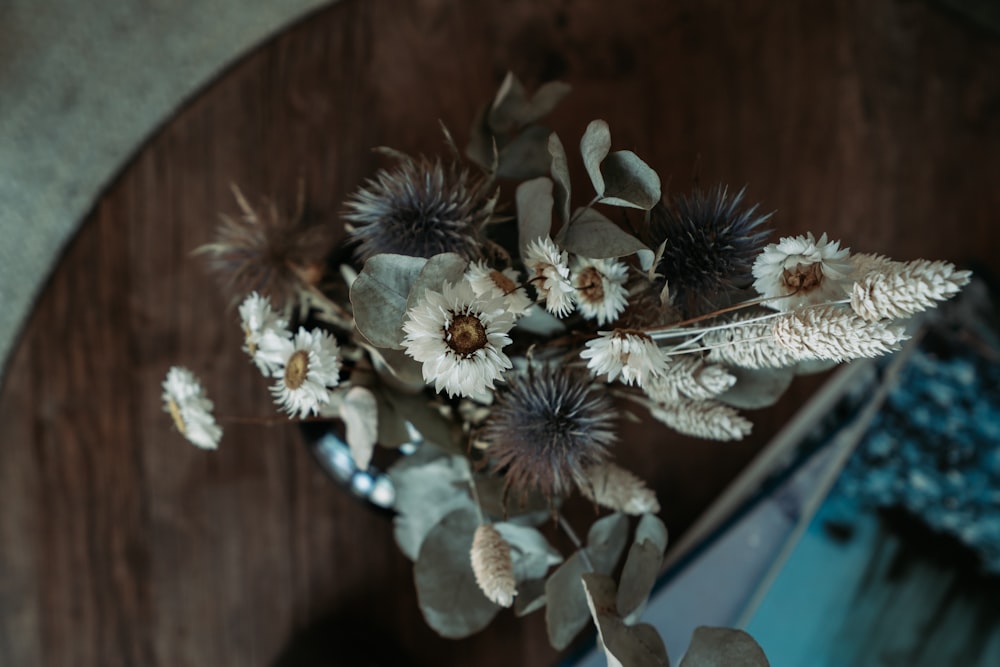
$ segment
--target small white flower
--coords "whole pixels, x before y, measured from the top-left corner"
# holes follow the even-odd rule
[[[269,333],[262,337],[258,354],[275,367],[272,376],[278,380],[270,387],[276,403],[291,416],[298,414],[300,418],[319,413],[321,408],[332,400],[330,389],[338,385],[341,362],[339,347],[334,337],[321,329],[307,330],[301,327],[292,339],[285,339]]]
[[[162,385],[164,408],[172,417],[177,429],[188,441],[202,449],[216,449],[221,438],[222,431],[212,414],[213,404],[207,397],[200,383],[191,371],[181,367],[171,367]]]
[[[242,303],[239,308],[245,339],[243,350],[248,353],[261,372],[266,376],[270,376],[275,370],[274,364],[267,361],[264,355],[258,355],[262,339],[273,336],[287,339],[291,337],[287,321],[274,312],[268,299],[261,296],[256,292],[252,292]]]
[[[828,241],[825,232],[818,241],[809,233],[805,236],[782,238],[779,243],[767,245],[757,258],[753,266],[754,288],[764,297],[772,300],[765,302],[768,307],[781,311],[788,311],[804,305],[813,305],[845,298],[851,286],[852,266],[849,249],[839,247],[839,241]]]
[[[625,286],[628,270],[627,264],[615,259],[588,259],[577,256],[572,274],[572,282],[576,290],[576,301],[581,314],[588,319],[596,319],[600,326],[613,322],[626,309],[628,292]]]
[[[558,317],[564,317],[574,310],[575,290],[570,279],[570,270],[568,264],[568,253],[560,250],[550,238],[540,238],[530,242],[526,248],[524,258],[525,265],[534,275],[533,284],[538,292],[540,298],[546,302],[546,309]]]
[[[464,277],[471,285],[476,296],[496,297],[502,295],[507,305],[507,309],[513,314],[519,316],[524,314],[532,306],[532,302],[523,287],[518,287],[521,281],[520,274],[512,268],[508,268],[501,271],[490,268],[484,261],[480,260],[470,264]]]
[[[429,289],[408,313],[402,327],[406,335],[402,344],[407,354],[422,364],[422,372],[425,382],[434,382],[435,391],[472,398],[483,397],[512,365],[510,359],[500,350],[512,342],[508,333],[513,326],[515,319],[502,296],[476,296],[469,281],[463,280],[455,285],[445,282],[440,293]]]
[[[587,342],[584,349],[580,354],[581,358],[589,359],[588,367],[595,376],[606,374],[608,382],[613,382],[620,374],[623,384],[640,386],[651,377],[662,373],[667,361],[660,349],[650,337],[640,332],[615,329],[611,332],[599,332],[600,337]]]

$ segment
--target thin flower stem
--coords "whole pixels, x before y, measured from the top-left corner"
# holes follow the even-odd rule
[[[748,338],[732,341],[728,341],[723,343],[675,351],[666,351],[667,356],[677,356],[683,354],[708,351],[721,348],[753,342],[771,340],[772,336],[760,336],[756,337]]]
[[[677,329],[683,322],[652,330],[644,330],[644,333],[654,340],[663,340],[671,338],[676,338],[735,328],[749,324],[757,323],[780,317],[787,314],[782,310],[743,320],[737,320],[711,326],[686,329]],[[805,306],[805,308],[818,308],[835,305],[841,305],[849,303],[850,299],[844,299]],[[714,316],[738,308],[734,306],[716,312],[709,315]],[[756,302],[744,302],[744,305],[755,305]]]
[[[476,483],[474,478],[470,471],[467,480],[476,509],[478,517],[479,524],[486,524],[487,522],[482,507],[481,501]]]
[[[596,571],[581,541],[573,529],[565,518],[561,513],[557,513],[559,525],[566,534],[577,549],[584,564],[590,571]]]

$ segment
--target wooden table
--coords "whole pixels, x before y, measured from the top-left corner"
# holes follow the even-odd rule
[[[412,153],[441,151],[438,118],[460,136],[509,68],[530,84],[561,77],[576,89],[551,120],[567,145],[574,145],[588,121],[599,116],[611,124],[615,148],[635,149],[680,193],[694,182],[748,185],[748,197],[771,211],[780,234],[826,231],[856,250],[949,259],[997,270],[1000,157],[1000,45],[996,37],[922,2],[897,0],[845,3],[746,2],[551,0],[535,2],[346,0],[296,26],[231,69],[183,109],[139,152],[100,201],[61,261],[22,336],[0,396],[0,665],[251,665],[272,663],[308,626],[321,625],[283,664],[550,665],[557,656],[547,645],[541,614],[519,622],[506,612],[478,637],[456,642],[439,639],[424,626],[414,599],[411,566],[396,550],[388,522],[334,487],[309,457],[293,424],[267,428],[231,425],[217,454],[191,448],[174,433],[160,403],[160,381],[172,363],[197,369],[223,415],[269,414],[272,409],[264,383],[241,354],[238,320],[190,250],[209,240],[220,212],[236,213],[229,184],[291,206],[299,179],[306,181],[308,215],[335,222],[345,196],[381,164],[369,149],[384,144]],[[634,432],[622,446],[621,460],[640,463],[659,492],[668,525],[679,534],[761,447],[819,381],[803,381],[777,407],[754,414],[756,433],[743,443],[641,442]],[[379,654],[392,649],[408,657],[366,662],[348,660],[357,651]]]

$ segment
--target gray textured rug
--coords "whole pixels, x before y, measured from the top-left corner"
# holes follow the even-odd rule
[[[224,67],[292,21],[334,0],[4,0],[0,0],[0,304],[0,378],[17,336],[42,285],[63,248],[110,179],[158,125],[190,95]]]

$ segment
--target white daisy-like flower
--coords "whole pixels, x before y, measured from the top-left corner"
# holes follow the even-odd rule
[[[538,292],[539,298],[545,301],[547,311],[559,317],[566,317],[575,307],[575,289],[570,278],[570,271],[568,261],[568,252],[560,250],[550,238],[539,237],[528,244],[524,256],[524,264],[533,274],[533,284]]]
[[[472,398],[483,398],[505,371],[513,367],[511,361],[501,350],[512,341],[508,333],[513,326],[515,319],[502,296],[476,295],[469,281],[463,280],[456,284],[445,282],[440,293],[429,289],[407,314],[403,326],[405,334],[403,345],[407,354],[422,364],[422,373],[426,383],[433,382],[436,392],[446,391],[452,397],[456,395]]]
[[[772,300],[765,302],[768,307],[781,311],[788,311],[806,305],[813,305],[845,298],[851,288],[852,265],[849,249],[839,247],[839,241],[828,241],[825,232],[818,241],[809,233],[804,236],[782,238],[777,244],[768,244],[758,256],[753,266],[754,288],[764,297]]]
[[[484,261],[480,260],[470,264],[464,277],[470,284],[476,296],[484,296],[491,297],[502,296],[507,304],[507,309],[513,314],[517,316],[523,315],[532,306],[532,302],[523,287],[517,287],[521,282],[520,274],[514,268],[508,268],[501,271],[491,268]]]
[[[271,375],[277,380],[271,388],[271,392],[279,406],[291,416],[304,418],[310,414],[319,414],[322,407],[330,403],[332,399],[330,389],[338,385],[341,362],[339,347],[334,337],[321,329],[307,330],[301,327],[292,339],[281,338],[272,333],[267,333],[262,337],[258,354],[275,368]]]
[[[202,449],[216,449],[222,435],[222,429],[216,422],[212,413],[213,403],[207,397],[202,386],[194,374],[186,368],[176,366],[171,368],[162,384],[164,408],[171,416],[179,432],[191,443]]]
[[[581,314],[588,319],[596,319],[600,326],[613,322],[625,309],[628,303],[627,298],[628,294],[625,286],[628,270],[627,265],[616,259],[592,259],[577,257],[572,272],[572,283],[576,290],[576,301]]]
[[[291,333],[287,328],[289,323],[272,309],[269,299],[260,295],[256,292],[252,292],[241,304],[239,309],[245,340],[243,348],[264,375],[269,377],[275,370],[275,365],[267,361],[264,356],[258,354],[262,340],[272,336],[287,339],[291,337]]]
[[[588,367],[595,376],[606,374],[608,382],[613,382],[620,374],[622,383],[640,386],[651,377],[663,373],[668,360],[653,340],[646,334],[636,331],[617,329],[611,332],[599,332],[599,338],[588,341],[580,355],[582,359],[589,359]]]

